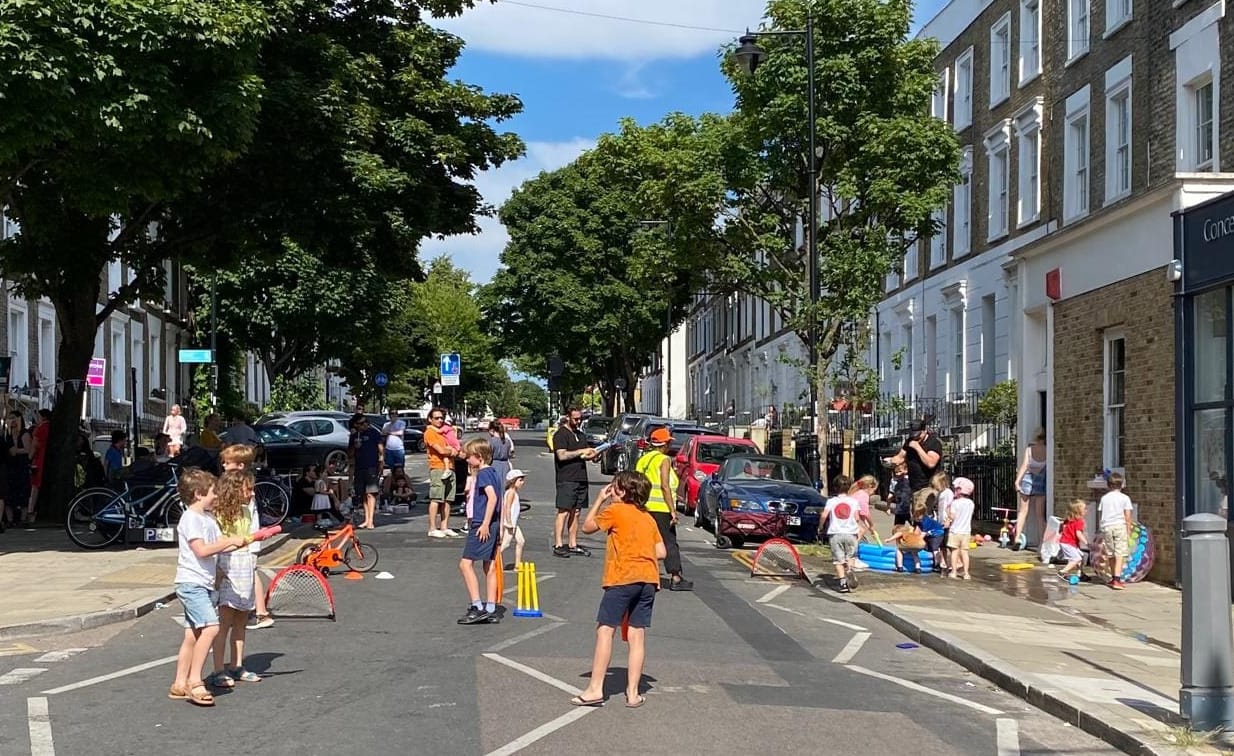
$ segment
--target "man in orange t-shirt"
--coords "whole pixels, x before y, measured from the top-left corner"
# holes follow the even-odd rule
[[[655,596],[660,586],[659,560],[666,558],[666,551],[657,524],[645,508],[651,489],[650,481],[641,473],[623,472],[617,474],[600,494],[582,526],[584,534],[604,530],[608,534],[603,580],[604,595],[598,611],[596,639],[590,683],[571,703],[580,706],[596,706],[604,704],[603,685],[611,658],[614,632],[618,626],[627,625],[629,646],[626,706],[634,709],[646,703],[639,689],[645,657],[645,631],[650,625]]]
[[[458,538],[462,535],[448,528],[448,520],[455,493],[456,480],[453,473],[454,461],[458,453],[457,448],[449,443],[443,430],[445,423],[445,410],[437,406],[430,411],[429,420],[430,424],[424,432],[424,441],[428,460],[429,474],[428,537],[433,538]]]

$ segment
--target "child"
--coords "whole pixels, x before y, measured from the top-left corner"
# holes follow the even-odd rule
[[[841,493],[827,501],[820,522],[820,530],[826,522],[833,564],[838,582],[838,593],[849,593],[852,589],[848,579],[849,563],[856,557],[858,537],[863,527],[873,528],[868,516],[868,510],[863,514],[859,501],[845,493]],[[843,474],[833,478],[831,491],[848,491],[852,486],[852,480]]]
[[[496,491],[502,490],[504,483],[495,469],[491,467],[492,448],[486,439],[473,439],[464,445],[463,450],[475,481],[473,495],[477,500],[471,515],[463,553],[459,566],[471,604],[466,614],[458,620],[458,624],[469,625],[499,622],[500,618],[496,611],[497,594],[495,557],[500,544],[501,500]],[[479,584],[474,571],[475,561],[481,561],[485,577],[486,601],[481,601]]]
[[[645,658],[645,632],[650,625],[655,596],[660,587],[659,561],[668,556],[656,522],[645,508],[651,489],[650,481],[639,473],[624,471],[615,475],[611,483],[602,490],[582,525],[582,532],[589,534],[603,530],[608,534],[603,581],[604,594],[599,606],[592,667],[588,686],[570,701],[575,706],[600,706],[604,704],[604,684],[611,658],[614,632],[618,626],[627,626],[629,648],[627,669],[626,704],[627,708],[638,708],[646,702],[639,689]]]
[[[893,526],[908,525],[911,512],[912,493],[909,485],[907,464],[902,462],[895,465],[893,469],[893,478],[891,482],[889,492],[893,505]]]
[[[1088,545],[1088,541],[1084,530],[1086,507],[1086,502],[1080,498],[1072,501],[1068,508],[1068,516],[1060,529],[1059,538],[1060,551],[1067,564],[1058,572],[1059,577],[1066,579],[1073,570],[1079,570],[1083,560],[1082,548]]]
[[[948,521],[950,508],[954,495],[951,486],[950,476],[944,472],[938,472],[931,478],[931,487],[936,493],[936,501],[933,519],[944,526],[941,532],[938,536],[927,535],[926,542],[927,549],[931,551],[934,561],[934,571],[942,574],[948,571],[948,551],[946,547],[946,538],[947,534],[945,525]]]
[[[509,471],[506,476],[507,486],[502,507],[502,533],[501,552],[505,550],[513,540],[515,546],[515,566],[521,565],[525,540],[518,521],[521,510],[520,492],[526,479],[526,473],[516,468]]]
[[[1131,500],[1122,490],[1125,483],[1124,475],[1114,471],[1108,478],[1109,491],[1101,498],[1099,506],[1100,527],[1107,555],[1112,555],[1113,569],[1109,585],[1113,590],[1122,590],[1126,586],[1121,578],[1126,558],[1129,554],[1129,537],[1133,524],[1133,506]]]
[[[864,518],[864,522],[871,522],[870,515],[870,501],[871,497],[878,487],[878,481],[875,476],[867,474],[855,481],[849,488],[847,492],[850,497],[857,501],[861,514]],[[859,541],[863,539],[868,532],[872,532],[873,528],[867,528],[863,525],[858,537]]]
[[[254,447],[244,444],[232,444],[219,451],[219,461],[223,471],[248,470],[254,466],[256,455]],[[247,626],[247,629],[264,629],[272,626],[274,622],[267,609],[264,587],[259,570],[253,569],[256,622]],[[251,517],[261,526],[255,498],[250,500]],[[261,544],[254,542],[248,548],[257,558],[260,554]]]
[[[221,554],[218,559],[218,570],[222,577],[219,584],[219,631],[213,643],[213,673],[211,682],[215,687],[229,689],[234,687],[236,681],[251,683],[260,682],[261,678],[243,666],[245,633],[249,613],[254,609],[255,573],[257,555],[245,548]],[[249,546],[252,542],[252,534],[261,528],[250,507],[255,481],[251,473],[239,469],[222,473],[218,481],[214,513],[223,537],[239,537]],[[230,644],[232,673],[224,663],[225,653]]]
[[[904,564],[906,554],[915,566],[914,572],[919,573],[923,572],[919,555],[920,551],[927,547],[924,532],[921,526],[922,521],[926,518],[927,510],[924,504],[915,504],[910,512],[909,522],[894,526],[893,533],[884,544],[895,544],[897,548],[895,555],[895,572],[907,572]]]
[[[240,548],[248,542],[242,537],[223,537],[211,513],[215,498],[215,477],[199,469],[188,469],[179,477],[178,490],[183,500],[190,503],[178,523],[178,555],[175,582],[177,596],[183,605],[186,624],[183,640],[178,653],[175,677],[168,693],[169,698],[189,701],[198,706],[214,706],[214,698],[203,682],[202,675],[206,657],[218,632],[219,619],[217,609],[218,596],[215,590],[217,554]]]
[[[950,519],[948,526],[947,546],[950,551],[950,577],[971,580],[969,547],[972,531],[972,519],[975,508],[975,502],[970,498],[974,490],[974,484],[969,478],[957,477],[952,484],[954,495],[949,507]]]

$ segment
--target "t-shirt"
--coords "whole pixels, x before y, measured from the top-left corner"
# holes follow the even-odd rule
[[[1060,530],[1059,540],[1061,544],[1067,544],[1079,549],[1079,543],[1078,534],[1084,531],[1084,518],[1078,518],[1076,519],[1070,519],[1064,522]]]
[[[971,535],[972,527],[972,518],[975,507],[973,500],[962,496],[956,496],[952,501],[950,507],[951,516],[950,533],[961,535]]]
[[[860,512],[864,517],[869,518],[870,514],[869,510],[870,492],[864,489],[861,489],[848,495],[858,502]]]
[[[109,446],[104,455],[104,459],[107,475],[114,475],[124,466],[123,453],[120,449],[114,446]]]
[[[406,423],[402,420],[396,419],[396,420],[386,422],[381,431],[385,440],[385,446],[387,450],[400,451],[404,450],[404,445],[403,434],[406,428]]]
[[[379,448],[383,441],[381,432],[371,427],[356,431],[355,448],[355,457],[357,466],[363,468],[375,468],[379,466],[380,462]]]
[[[941,521],[946,522],[949,515],[948,511],[955,496],[953,489],[946,489],[938,493],[936,504],[936,518]]]
[[[907,518],[911,514],[912,491],[908,483],[907,478],[898,478],[891,481],[894,487],[892,491],[893,499],[895,506],[894,515],[898,517]]]
[[[861,511],[859,501],[846,494],[842,494],[833,497],[828,500],[825,506],[823,517],[828,519],[828,535],[857,535],[860,531],[858,516]]]
[[[216,581],[217,556],[197,557],[189,544],[194,540],[201,540],[207,544],[213,543],[220,539],[222,535],[218,524],[213,516],[188,509],[182,515],[178,525],[178,553],[175,583],[195,584],[213,589]]]
[[[46,455],[50,425],[50,421],[45,421],[34,427],[32,431],[33,438],[36,443],[36,448],[34,462],[35,467],[41,467]]]
[[[1125,520],[1124,512],[1133,512],[1133,506],[1129,497],[1120,490],[1106,492],[1101,498],[1099,506],[1101,528],[1115,527],[1125,525]]]
[[[907,443],[903,446],[908,473],[909,487],[913,492],[930,487],[932,476],[937,472],[942,460],[943,448],[941,441],[935,434],[931,433],[919,444],[927,452],[933,451],[939,455],[939,464],[932,467],[926,467],[917,452],[909,447]]]
[[[650,514],[629,503],[615,502],[598,513],[596,517],[597,526],[608,534],[602,587],[608,587],[641,583],[651,583],[659,585],[660,577],[659,567],[655,552],[655,545],[662,542],[657,524]]]
[[[565,461],[558,460],[554,454],[556,477],[556,482],[588,482],[587,461],[581,458],[572,459]],[[559,451],[575,452],[590,448],[584,435],[566,426],[560,426],[554,435],[553,447],[555,453]]]
[[[924,535],[934,537],[941,536],[945,530],[943,523],[933,517],[927,515],[916,525]]]
[[[452,447],[448,442],[442,430],[429,425],[424,432],[424,440],[427,452],[429,470],[445,470],[453,467],[450,461],[454,458],[444,456],[442,452]]]
[[[201,447],[208,449],[220,449],[222,446],[222,442],[217,433],[209,427],[201,431],[198,442]]]
[[[502,506],[502,494],[503,488],[500,473],[494,468],[489,465],[478,470],[474,476],[475,480],[472,492],[473,500],[471,519],[472,523],[483,523],[488,502],[485,487],[493,487],[495,503],[490,523],[499,523]]]

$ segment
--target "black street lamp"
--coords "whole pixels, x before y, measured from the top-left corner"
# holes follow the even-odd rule
[[[752,75],[767,56],[757,42],[758,36],[785,36],[804,37],[806,63],[808,71],[808,151],[807,162],[810,190],[806,235],[808,292],[811,311],[807,329],[807,345],[810,365],[809,380],[810,427],[815,439],[808,459],[809,473],[816,483],[820,483],[818,424],[817,378],[815,374],[818,359],[815,309],[820,297],[818,270],[818,167],[814,25],[812,15],[807,14],[805,30],[783,30],[748,32],[739,39],[739,45],[732,55],[746,72]]]

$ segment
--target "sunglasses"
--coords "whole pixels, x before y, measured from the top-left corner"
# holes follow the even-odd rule
[[[436,421],[444,421],[444,416],[432,416],[429,420]]]

